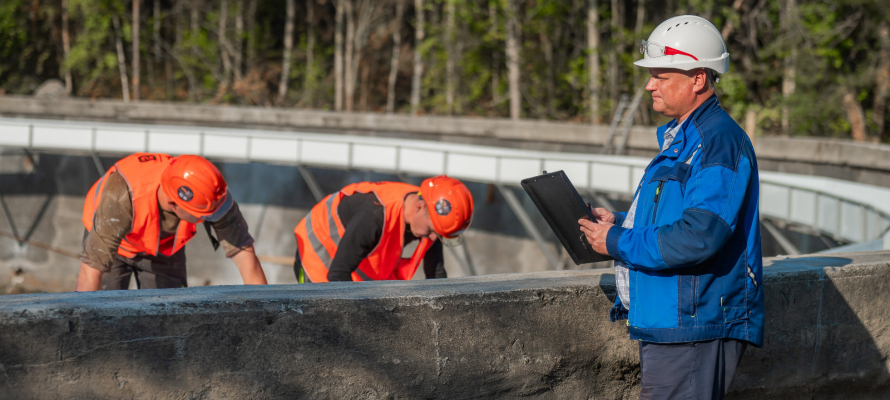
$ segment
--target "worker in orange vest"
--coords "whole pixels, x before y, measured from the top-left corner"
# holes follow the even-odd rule
[[[467,187],[456,179],[442,175],[424,180],[420,187],[400,182],[364,182],[352,184],[326,197],[314,207],[295,229],[297,248],[294,269],[299,282],[411,280],[423,260],[426,278],[446,278],[441,239],[456,239],[471,223],[473,212],[473,199]],[[416,240],[420,240],[415,250],[408,258],[402,258],[404,247]]]
[[[245,284],[267,284],[266,278],[253,248],[253,239],[248,232],[248,227],[219,170],[205,158],[193,155],[171,156],[166,154],[138,153],[121,159],[113,166],[92,186],[87,195],[82,218],[85,228],[81,266],[76,287],[77,291],[128,289],[131,274],[135,274],[138,288],[165,288],[186,287],[186,262],[184,246],[196,234],[196,224],[203,221],[215,249],[221,244],[240,272]],[[211,227],[215,230],[218,240],[209,232]]]

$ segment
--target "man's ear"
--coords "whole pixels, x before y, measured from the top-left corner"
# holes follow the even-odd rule
[[[697,93],[703,92],[708,89],[707,72],[703,69],[699,69],[694,73],[693,77],[693,91]]]

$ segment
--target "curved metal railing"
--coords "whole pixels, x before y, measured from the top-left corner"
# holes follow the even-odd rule
[[[649,160],[643,158],[539,151],[415,140],[363,136],[205,127],[152,125],[8,118],[0,118],[0,146],[46,151],[72,151],[109,154],[125,154],[135,152],[160,152],[174,154],[197,154],[216,160],[316,166],[330,168],[371,170],[380,172],[425,175],[445,174],[470,181],[518,186],[521,179],[547,171],[564,170],[578,189],[631,196],[643,175]],[[761,171],[761,216],[802,226],[842,241],[862,242],[877,239],[890,227],[890,189],[828,178]]]

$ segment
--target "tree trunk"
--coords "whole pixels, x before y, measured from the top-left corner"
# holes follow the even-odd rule
[[[496,49],[492,53],[491,80],[492,107],[495,107],[500,100],[500,93],[499,89],[500,81],[500,54]],[[490,33],[491,37],[496,37],[498,25],[496,2],[489,2]]]
[[[396,13],[393,30],[393,48],[388,82],[387,91],[387,101],[386,112],[391,114],[394,113],[395,101],[395,85],[397,79],[401,46],[401,28],[405,5],[405,0],[397,0],[396,7]]]
[[[243,47],[244,35],[243,3],[243,0],[235,0],[236,5],[235,18],[235,32],[233,68],[235,80],[237,82],[242,80]]]
[[[174,46],[173,50],[178,53],[181,49],[183,38],[182,28],[183,22],[183,18],[182,14],[184,9],[183,4],[184,0],[176,0],[174,4],[173,10],[174,18]]]
[[[645,8],[646,0],[637,0],[636,19],[634,29],[634,36],[631,42],[635,47],[643,38],[643,26],[645,22]],[[640,76],[647,70],[637,67],[633,67],[633,84],[632,84],[634,91],[640,83]]]
[[[218,24],[219,55],[223,66],[223,72],[222,79],[220,83],[217,95],[218,100],[227,92],[232,72],[231,57],[230,46],[227,37],[228,7],[228,0],[221,0],[220,10]]]
[[[138,101],[140,98],[140,43],[139,39],[140,31],[140,0],[132,0],[132,35],[133,39],[132,44],[132,70],[133,74],[132,83],[133,89],[132,97],[134,101]]]
[[[643,27],[646,16],[645,8],[646,0],[638,0],[637,6],[634,41],[630,41],[634,47],[643,39]],[[633,67],[633,77],[632,86],[634,90],[638,89],[639,85],[645,85],[645,81],[649,78],[641,78],[641,76],[647,76],[647,70],[637,67]],[[640,119],[643,125],[648,125],[651,123],[649,113],[649,107],[646,103],[646,101],[641,101],[639,104],[639,108],[637,115]]]
[[[787,0],[784,12],[782,14],[781,22],[784,38],[790,49],[789,55],[784,58],[784,66],[782,87],[783,101],[781,120],[781,126],[784,134],[790,134],[792,130],[790,118],[790,111],[788,102],[795,92],[796,68],[796,64],[798,52],[797,48],[800,44],[793,38],[797,37],[796,31],[797,21],[797,9],[796,0]]]
[[[622,28],[623,24],[623,18],[621,11],[620,0],[611,0],[611,12],[610,35],[612,45],[609,54],[609,93],[611,101],[611,112],[616,109],[619,96],[620,86],[620,69],[618,56],[623,52],[623,47],[621,44],[623,40]]]
[[[354,99],[356,68],[354,60],[355,28],[355,20],[353,4],[354,0],[344,0],[344,11],[346,15],[345,69],[345,110],[349,112],[353,111]]]
[[[729,36],[734,32],[735,27],[732,20],[727,20],[726,24],[725,24],[721,33],[722,39],[723,37],[724,42],[728,40]],[[733,11],[741,16],[742,19],[745,16],[741,14],[741,8],[745,0],[735,0],[733,4]]]
[[[315,36],[315,31],[314,27],[315,19],[314,15],[315,5],[315,0],[310,0],[306,2],[307,8],[306,24],[307,36],[306,63],[306,70],[304,80],[304,101],[309,103],[309,106],[312,107],[312,100],[314,96],[315,86],[314,58]]]
[[[355,92],[358,88],[357,83],[358,74],[362,59],[364,47],[370,34],[371,24],[380,8],[381,2],[373,0],[363,1],[356,3],[352,0],[352,4],[347,12],[347,56],[351,55],[351,59],[347,64],[348,71],[347,82],[347,98],[346,96],[347,111],[351,111],[354,109],[353,104],[355,96]],[[375,54],[375,58],[371,60],[372,64],[371,67],[376,67],[377,61],[379,54]],[[369,93],[370,88],[363,88],[363,93]],[[350,20],[351,15],[353,24],[349,24]],[[352,45],[350,50],[349,46],[350,42]],[[348,28],[352,26],[351,30]]]
[[[161,60],[161,38],[160,31],[161,21],[160,4],[160,0],[153,0],[153,36],[154,44],[153,48],[154,52],[154,63],[159,63]]]
[[[278,105],[284,105],[290,70],[291,54],[292,54],[295,17],[295,0],[287,0],[286,13],[286,21],[284,37],[284,49],[281,78],[279,82],[278,95]]]
[[[256,39],[255,35],[257,2],[259,0],[248,0],[247,25],[247,30],[248,34],[247,41],[247,49],[246,53],[248,74],[256,69]]]
[[[519,68],[520,56],[519,41],[517,33],[518,26],[517,15],[517,8],[513,0],[506,0],[507,7],[506,44],[506,50],[509,86],[510,106],[510,118],[516,120],[520,119],[521,108],[520,85],[520,72]]]
[[[167,98],[172,100],[175,96],[175,85],[173,73],[173,66],[170,57],[180,57],[182,52],[182,44],[183,36],[182,31],[183,19],[182,15],[183,11],[183,0],[176,0],[173,7],[174,42],[172,51],[173,55],[167,57],[166,66]],[[194,101],[194,91],[189,83],[188,90],[188,96],[189,100]]]
[[[597,124],[601,123],[600,109],[601,79],[599,52],[599,22],[598,5],[597,0],[589,0],[587,12],[587,49],[588,53],[587,62],[588,66],[589,96],[591,120],[592,124]]]
[[[421,82],[423,71],[423,64],[422,55],[420,49],[425,36],[424,23],[424,0],[414,0],[416,20],[415,29],[415,36],[412,81],[411,102],[411,113],[417,116],[420,110],[421,88]]]
[[[202,4],[198,1],[192,1],[192,6],[190,10],[190,22],[191,34],[193,39],[198,36],[200,31],[199,18],[199,9]]]
[[[203,7],[203,0],[191,0],[190,19],[191,42],[194,44],[201,33],[200,18],[200,12]],[[190,89],[193,93],[192,95],[195,101],[199,102],[203,100],[203,92],[201,88],[197,83],[190,80]],[[193,55],[197,56],[200,50],[197,46],[193,44],[190,49],[190,50]]]
[[[68,14],[68,0],[62,0],[61,8],[62,16],[61,14],[62,22],[62,36],[64,56],[64,65],[63,67],[65,82],[66,93],[70,95],[73,89],[72,74],[71,76],[70,66],[68,66],[68,62],[70,50],[70,39],[68,21],[69,23]]]
[[[444,42],[446,53],[446,86],[445,90],[446,108],[447,115],[453,114],[454,108],[454,101],[456,65],[455,58],[456,58],[455,49],[455,0],[447,0],[445,5],[446,9],[446,21]]]
[[[117,14],[113,14],[112,20],[115,30],[115,40],[122,90],[123,102],[130,102],[129,81],[127,74],[125,57],[121,34],[121,28],[119,18]]]
[[[362,65],[361,66],[362,71],[360,84],[358,87],[360,90],[360,96],[359,107],[360,111],[365,112],[368,110],[369,97],[371,90],[371,76],[376,74],[377,59],[379,58],[379,53],[376,53],[375,57]]]
[[[343,111],[344,77],[344,39],[343,41],[344,9],[346,0],[337,0],[336,7],[335,40],[335,111]]]
[[[861,106],[852,91],[848,90],[843,95],[842,101],[847,117],[848,122],[851,124],[851,134],[854,140],[858,142],[865,142],[867,138],[865,127],[865,117]]]
[[[887,21],[883,19],[878,28],[878,35],[880,48],[877,74],[876,79],[876,90],[875,99],[873,105],[873,119],[877,127],[877,131],[879,138],[883,143],[888,137],[885,121],[886,117],[887,99],[890,94],[890,28]]]

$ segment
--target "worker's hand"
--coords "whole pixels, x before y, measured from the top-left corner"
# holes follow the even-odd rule
[[[614,224],[616,220],[614,213],[602,207],[596,208],[590,208],[591,211],[596,220],[600,222],[604,222]]]
[[[605,255],[609,255],[606,245],[606,240],[609,229],[615,224],[607,222],[596,223],[587,219],[581,219],[577,222],[580,224],[580,230],[585,235],[588,242],[592,247],[595,252]],[[614,222],[614,215],[612,215],[612,219]]]

